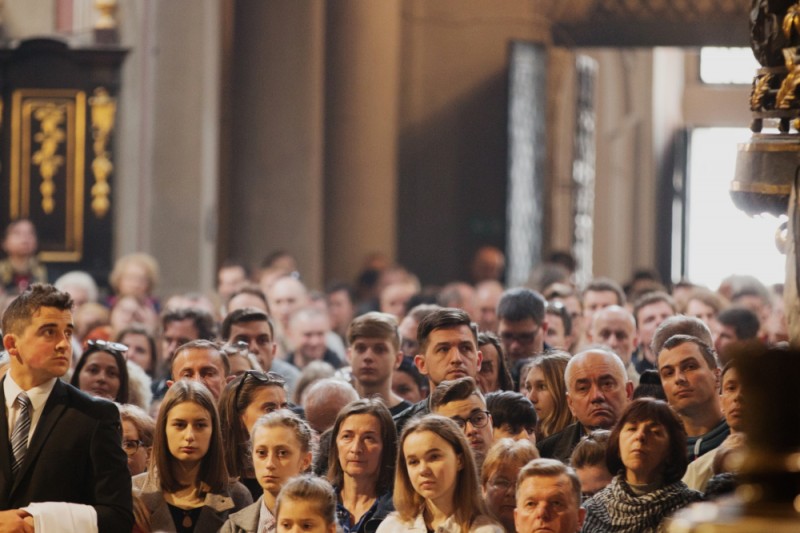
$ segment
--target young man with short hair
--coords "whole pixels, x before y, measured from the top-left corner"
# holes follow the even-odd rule
[[[400,346],[397,321],[393,315],[377,312],[369,312],[354,319],[348,327],[346,337],[348,345],[347,354],[356,390],[361,398],[379,397],[394,416],[411,407],[411,403],[396,395],[392,390],[392,377],[394,370],[399,367],[403,357]]]
[[[0,411],[0,514],[0,531],[33,531],[33,514],[43,513],[56,520],[55,515],[76,525],[72,528],[64,522],[64,531],[98,531],[102,533],[130,531],[133,524],[130,474],[127,465],[127,458],[121,447],[121,424],[118,408],[109,401],[92,397],[60,380],[70,368],[72,357],[72,301],[67,293],[61,292],[50,285],[34,284],[11,303],[2,317],[3,345],[10,358],[10,369],[0,384],[0,393],[6,404]],[[66,509],[52,506],[57,502],[68,504]],[[38,501],[36,511],[29,506]]]
[[[487,407],[486,401],[473,377],[463,377],[450,381],[445,381],[439,384],[431,395],[431,411],[435,413],[452,419],[459,425],[468,441],[479,470],[483,464],[486,454],[494,441],[492,419]]]
[[[418,327],[417,339],[419,344],[419,351],[414,360],[421,374],[427,376],[429,383],[429,390],[433,390],[441,381],[456,379],[466,376],[476,379],[482,360],[482,353],[478,350],[477,327],[464,310],[453,308],[440,308],[430,313],[422,319]],[[422,416],[430,412],[428,399],[424,399],[394,417],[399,434],[407,421],[417,416]]]
[[[685,335],[675,335],[665,342],[658,356],[658,368],[664,390],[669,404],[682,420],[687,434],[687,455],[690,462],[719,446],[730,433],[730,429],[722,413],[719,394],[719,370],[713,349],[698,338]]]

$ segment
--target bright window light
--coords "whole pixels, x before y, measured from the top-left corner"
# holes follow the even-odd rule
[[[760,66],[756,60],[750,48],[702,47],[700,53],[700,77],[702,82],[710,84],[741,84],[750,85],[755,75],[756,71]]]
[[[785,257],[775,247],[775,232],[786,216],[779,218],[769,215],[750,217],[735,207],[730,197],[729,188],[734,175],[737,144],[748,140],[751,133],[748,129],[728,128],[699,128],[692,131],[689,156],[687,251],[689,280],[716,290],[724,278],[732,274],[753,275],[767,285],[785,282]]]

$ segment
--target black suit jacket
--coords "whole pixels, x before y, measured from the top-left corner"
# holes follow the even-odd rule
[[[91,397],[72,386],[57,380],[43,410],[29,444],[25,459],[16,477],[12,479],[11,472],[12,455],[9,440],[6,408],[0,409],[0,510],[20,508],[34,502],[56,501],[92,505],[97,513],[99,533],[130,532],[133,524],[131,479],[127,466],[127,458],[121,447],[121,425],[119,412],[115,405],[108,401]],[[0,398],[4,398],[4,380],[0,384]]]
[[[557,459],[568,465],[573,450],[580,440],[585,434],[583,427],[579,422],[575,422],[561,431],[546,438],[537,443],[537,447],[542,458],[550,458]]]

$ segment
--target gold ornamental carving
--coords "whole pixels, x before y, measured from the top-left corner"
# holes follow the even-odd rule
[[[65,107],[50,103],[37,109],[34,113],[34,118],[40,123],[40,131],[34,135],[34,141],[39,143],[39,149],[33,153],[31,160],[33,165],[37,166],[42,180],[39,189],[42,195],[42,209],[45,214],[51,214],[55,206],[54,194],[56,186],[53,178],[64,163],[64,157],[58,154],[59,147],[66,137],[65,132],[62,126],[65,120],[66,112]]]
[[[114,168],[110,159],[110,155],[107,149],[111,133],[113,131],[116,109],[116,100],[110,97],[108,91],[101,87],[94,90],[94,96],[89,98],[89,102],[93,135],[93,145],[94,159],[91,166],[95,182],[91,188],[91,207],[95,215],[99,218],[105,217],[110,208],[110,186],[108,182],[108,178]]]

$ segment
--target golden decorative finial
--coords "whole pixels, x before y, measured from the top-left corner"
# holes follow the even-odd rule
[[[118,42],[118,23],[115,17],[118,5],[118,0],[94,0],[95,9],[99,12],[99,16],[94,26],[95,41],[104,44],[112,44]]]
[[[102,87],[97,87],[94,92],[94,96],[89,98],[93,136],[93,149],[95,157],[91,165],[95,181],[91,189],[92,200],[91,205],[93,211],[98,218],[105,217],[110,207],[110,187],[108,183],[108,177],[113,169],[113,165],[106,149],[110,135],[114,127],[116,108],[116,100],[110,97],[108,91]]]

